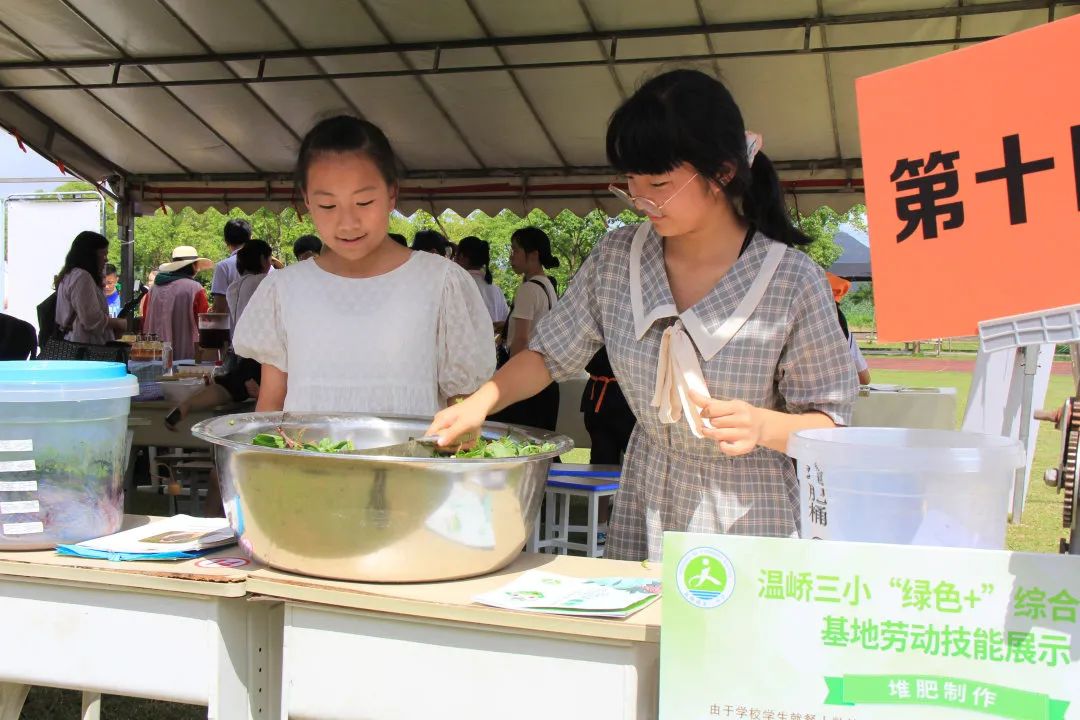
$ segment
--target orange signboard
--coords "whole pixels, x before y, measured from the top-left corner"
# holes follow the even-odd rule
[[[1080,15],[856,80],[878,337],[892,341],[975,335],[978,321],[1080,303]]]

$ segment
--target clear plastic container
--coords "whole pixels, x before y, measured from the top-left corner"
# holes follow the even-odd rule
[[[789,440],[788,454],[796,459],[800,490],[801,537],[806,538],[885,543],[992,549],[1004,548],[1009,492],[1017,469],[1025,463],[1021,443],[1005,437],[949,431],[859,427],[810,430],[794,434]]]
[[[58,544],[78,542],[118,531],[123,520],[123,485],[125,444],[131,397],[138,393],[138,381],[119,363],[43,361],[0,362],[0,550],[46,550]]]

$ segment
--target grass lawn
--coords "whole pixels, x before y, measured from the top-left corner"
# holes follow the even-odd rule
[[[1007,547],[1011,550],[1057,553],[1059,539],[1065,535],[1061,525],[1062,497],[1043,483],[1042,477],[1046,468],[1056,466],[1060,434],[1055,428],[1044,424],[1039,435],[1028,499],[1021,525],[1009,525],[1007,532]],[[106,720],[193,720],[207,716],[205,708],[106,695],[103,699],[102,716]],[[47,688],[33,688],[21,716],[22,720],[74,720],[80,716],[80,696],[77,692]],[[962,418],[971,378],[967,373],[943,372],[924,373],[874,370],[873,382],[905,385],[911,387],[957,387],[957,427]],[[1061,405],[1072,390],[1071,378],[1067,376],[1052,376],[1045,405],[1051,407]],[[562,457],[565,462],[588,463],[589,449],[577,449]]]

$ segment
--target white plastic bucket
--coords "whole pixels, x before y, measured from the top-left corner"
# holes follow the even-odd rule
[[[72,543],[116,532],[123,521],[124,451],[131,397],[138,393],[138,382],[121,363],[46,361],[0,362],[0,550],[25,550],[48,549],[63,543]]]
[[[1020,442],[1004,437],[949,431],[859,427],[809,430],[794,434],[789,441],[788,454],[796,459],[800,491],[801,536],[806,538],[885,543],[993,549],[1004,548],[1009,492],[1017,470],[1026,461]]]

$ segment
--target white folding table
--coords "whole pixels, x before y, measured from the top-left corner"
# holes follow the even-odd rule
[[[359,584],[307,578],[265,569],[253,572],[248,579],[249,593],[284,602],[281,718],[410,720],[429,717],[445,720],[549,720],[560,717],[599,720],[643,720],[657,717],[660,614],[659,602],[624,620],[530,614],[475,605],[473,596],[500,587],[524,571],[535,568],[571,576],[659,577],[660,566],[580,557],[524,554],[509,567],[490,575],[469,580],[413,585]]]
[[[57,556],[54,552],[0,552],[0,635],[4,640],[4,652],[0,653],[0,720],[17,720],[30,685],[43,685],[84,691],[84,719],[97,718],[101,692],[208,706],[208,718],[231,720],[265,718],[277,714],[281,607],[265,603],[251,604],[246,597],[245,583],[251,564],[232,567],[242,561],[235,546],[198,560],[178,562],[114,562]],[[126,516],[125,528],[150,521],[146,516]]]

